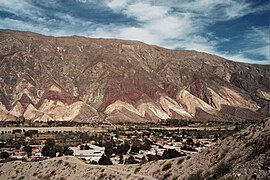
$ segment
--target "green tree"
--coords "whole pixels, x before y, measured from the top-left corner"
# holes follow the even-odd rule
[[[80,135],[80,139],[81,139],[83,143],[85,143],[89,142],[91,138],[90,138],[89,134],[88,134],[85,132],[81,132]]]
[[[38,130],[29,130],[25,132],[24,131],[24,135],[30,137],[32,137],[34,133],[35,134],[38,134]]]
[[[63,150],[62,147],[59,146],[55,144],[55,143],[54,139],[47,139],[45,143],[45,146],[43,147],[41,152],[43,156],[46,156],[55,157],[57,152],[59,152],[61,156],[63,154]]]
[[[123,162],[123,154],[120,154],[119,157],[119,164],[123,164],[124,160]]]
[[[105,146],[105,152],[106,156],[112,157],[111,156],[114,152],[113,147],[114,149],[113,144],[112,142],[107,142]]]
[[[135,160],[134,156],[129,156],[129,157],[126,161],[125,163],[128,164],[134,164],[139,163]]]
[[[32,147],[28,145],[26,145],[25,147],[24,145],[24,150],[27,154],[29,156],[33,155],[32,154]]]
[[[169,159],[177,157],[180,157],[182,154],[176,150],[174,149],[167,149],[163,152],[162,157],[162,159]]]
[[[143,150],[150,150],[151,148],[152,142],[150,140],[146,139],[145,138],[143,146],[140,148]]]
[[[56,146],[55,145],[55,140],[53,139],[47,139],[45,143],[45,146],[52,147]]]
[[[112,165],[113,164],[111,160],[110,161],[110,157],[109,157],[104,154],[103,154],[101,158],[99,159],[98,164],[101,165]]]
[[[73,153],[74,153],[72,149],[71,150],[68,146],[64,146],[63,150],[63,154],[66,155],[73,155]]]
[[[1,152],[0,156],[2,160],[3,159],[6,159],[11,155],[7,152]]]
[[[187,138],[186,142],[188,145],[192,145],[193,147],[194,143],[194,142],[192,138]]]

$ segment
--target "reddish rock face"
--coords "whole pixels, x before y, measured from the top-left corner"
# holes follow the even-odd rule
[[[106,114],[107,118],[128,119],[136,122],[144,120],[157,121],[163,118],[180,118],[209,119],[214,117],[218,119],[228,116],[237,119],[249,119],[253,117],[236,117],[238,113],[231,113],[231,109],[238,109],[237,112],[254,112],[263,118],[268,115],[269,105],[268,97],[270,93],[269,84],[269,65],[253,65],[233,62],[217,56],[193,51],[171,50],[134,41],[130,41],[106,39],[93,39],[81,37],[48,37],[33,33],[5,30],[0,30],[0,92],[1,112],[9,113],[18,100],[24,110],[28,108],[28,117],[35,117],[29,109],[29,105],[33,105],[37,110],[45,103],[52,108],[50,113],[57,114],[57,110],[70,113],[71,109],[76,113],[83,112],[73,120],[80,121],[80,117],[86,119],[98,114],[103,116],[105,111],[113,114]],[[21,113],[12,112],[16,116]],[[225,105],[231,108],[221,108]],[[49,118],[61,117],[56,115]],[[168,100],[161,102],[161,98]],[[91,104],[98,112],[92,109]],[[9,117],[8,114],[0,117]],[[58,105],[53,106],[53,102]]]
[[[33,104],[32,105],[34,104],[29,97],[25,94],[24,93],[19,101],[20,102],[22,106],[24,111],[25,111],[29,104]]]
[[[66,92],[58,92],[47,90],[49,91],[45,91],[45,93],[43,95],[42,99],[47,99],[56,101],[60,101],[64,103],[69,105],[78,101],[79,99]]]
[[[177,86],[172,82],[167,82],[169,83],[165,83],[164,88],[166,93],[169,97],[174,98],[177,92]]]
[[[111,79],[110,79],[106,85],[105,90],[105,94],[104,96],[102,105],[99,107],[99,111],[104,111],[108,105],[112,104],[113,103],[118,100],[120,100],[132,103],[134,101],[138,100],[142,95],[142,93],[138,90],[136,90],[135,86],[128,81],[120,77],[116,77]]]
[[[202,80],[199,78],[195,79],[190,85],[190,90],[191,94],[192,94],[197,97],[201,99],[206,102],[207,102],[206,95],[206,90],[205,85],[204,85]]]

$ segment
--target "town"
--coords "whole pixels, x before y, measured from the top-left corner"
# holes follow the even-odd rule
[[[170,159],[176,157],[185,156],[189,154],[198,152],[208,146],[214,145],[219,140],[239,130],[240,125],[230,124],[217,124],[206,123],[208,124],[184,123],[178,124],[173,120],[167,120],[159,125],[147,124],[130,124],[105,125],[97,127],[82,126],[70,127],[64,127],[56,125],[53,127],[27,127],[23,126],[13,127],[0,127],[0,142],[1,162],[6,162],[15,160],[30,161],[38,161],[59,156],[68,155],[74,156],[83,160],[87,163],[104,165],[121,164],[130,164],[143,163],[163,159]]]

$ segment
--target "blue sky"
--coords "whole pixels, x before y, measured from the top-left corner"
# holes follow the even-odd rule
[[[47,35],[60,36],[78,35],[90,37],[117,38],[121,39],[138,40],[149,44],[153,44],[172,49],[186,49],[206,52],[218,55],[236,61],[260,64],[269,64],[269,0],[178,0],[85,0],[0,0],[0,29],[9,29],[31,31]]]

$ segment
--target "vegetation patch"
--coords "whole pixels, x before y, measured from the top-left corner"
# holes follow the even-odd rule
[[[63,163],[63,160],[60,160],[56,163],[61,164]]]
[[[171,166],[171,163],[168,163],[164,165],[162,169],[162,171],[165,171],[171,168],[172,164]]]
[[[191,174],[190,175],[187,179],[190,180],[203,180],[204,179],[204,175],[203,177],[202,172],[204,171],[200,170],[195,173]]]
[[[179,165],[183,163],[184,159],[179,159],[177,163]]]
[[[103,173],[102,172],[98,178],[98,180],[102,180],[108,175],[104,173]]]
[[[141,167],[137,167],[134,171],[135,174],[139,172],[141,169]]]
[[[214,168],[214,170],[206,175],[206,179],[211,180],[213,180],[218,179],[222,177],[226,174],[230,172],[232,168],[232,163],[230,162],[225,162],[223,161],[217,165],[218,166]]]
[[[163,179],[167,179],[172,175],[170,173],[166,173],[163,177]]]
[[[18,178],[18,180],[22,180],[25,179],[25,176],[22,176]]]

